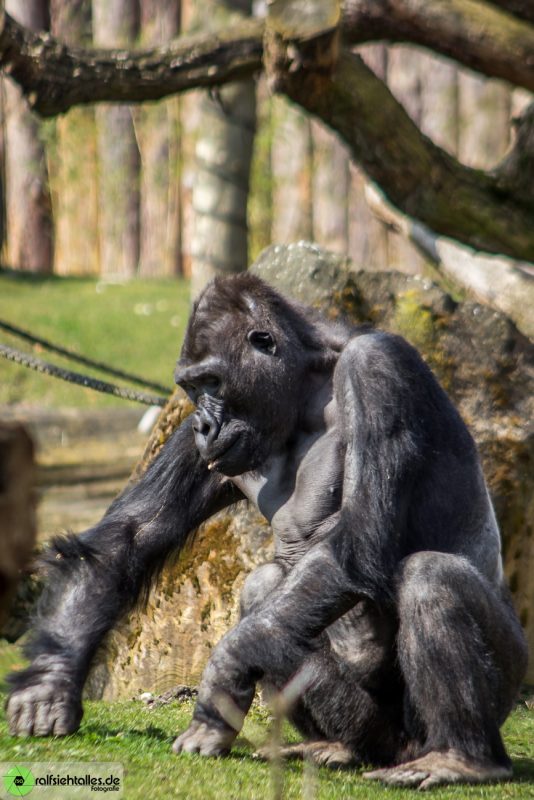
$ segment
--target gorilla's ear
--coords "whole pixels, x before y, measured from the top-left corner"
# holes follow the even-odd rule
[[[252,330],[248,333],[247,338],[250,343],[256,350],[269,355],[275,355],[277,349],[275,340],[271,333],[267,331]]]

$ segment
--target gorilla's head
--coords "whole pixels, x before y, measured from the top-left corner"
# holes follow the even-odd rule
[[[310,370],[322,370],[333,354],[330,344],[325,342],[320,326],[311,321],[304,309],[280,296],[275,290],[253,275],[246,273],[224,278],[217,278],[209,284],[194,305],[174,378],[197,406],[193,421],[196,444],[201,455],[210,465],[229,477],[255,469],[271,454],[284,447],[295,429]]]

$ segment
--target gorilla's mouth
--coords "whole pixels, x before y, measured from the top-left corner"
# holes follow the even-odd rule
[[[208,470],[213,470],[218,468],[226,461],[233,461],[232,456],[235,456],[240,448],[237,447],[241,438],[241,434],[237,431],[229,443],[214,457],[209,458],[207,465]]]
[[[261,462],[260,452],[253,447],[250,438],[245,431],[239,431],[232,437],[232,441],[220,451],[217,453],[206,454],[205,459],[207,463],[207,467],[210,471],[217,470],[228,477],[232,477],[243,474],[258,467]]]

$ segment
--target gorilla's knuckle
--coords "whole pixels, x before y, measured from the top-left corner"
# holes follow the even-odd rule
[[[33,735],[37,736],[58,735],[64,735],[74,732],[77,728],[82,715],[81,703],[77,702],[64,687],[53,682],[46,682],[24,687],[13,692],[8,699],[6,706],[6,714],[12,735],[24,736]]]
[[[234,736],[230,737],[229,733],[217,728],[212,727],[206,723],[194,720],[186,731],[177,738],[173,745],[173,752],[176,754],[184,753],[195,754],[211,757],[222,755],[228,751]]]

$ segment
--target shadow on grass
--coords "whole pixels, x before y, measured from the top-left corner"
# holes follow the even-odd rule
[[[21,269],[17,269],[4,265],[0,267],[0,277],[5,277],[16,280],[17,282],[29,284],[39,285],[47,283],[50,284],[59,284],[63,282],[74,283],[78,282],[81,283],[89,281],[94,281],[96,277],[89,275],[73,275],[68,277],[51,274],[29,272]]]
[[[534,783],[534,759],[524,758],[512,758],[513,768],[513,782],[524,783]]]
[[[105,724],[91,722],[83,725],[78,733],[83,737],[85,735],[94,735],[105,739],[120,736],[128,739],[133,738],[146,739],[172,743],[175,737],[168,734],[159,728],[152,726],[143,729],[129,728],[126,731],[123,727],[115,728],[110,727]]]

